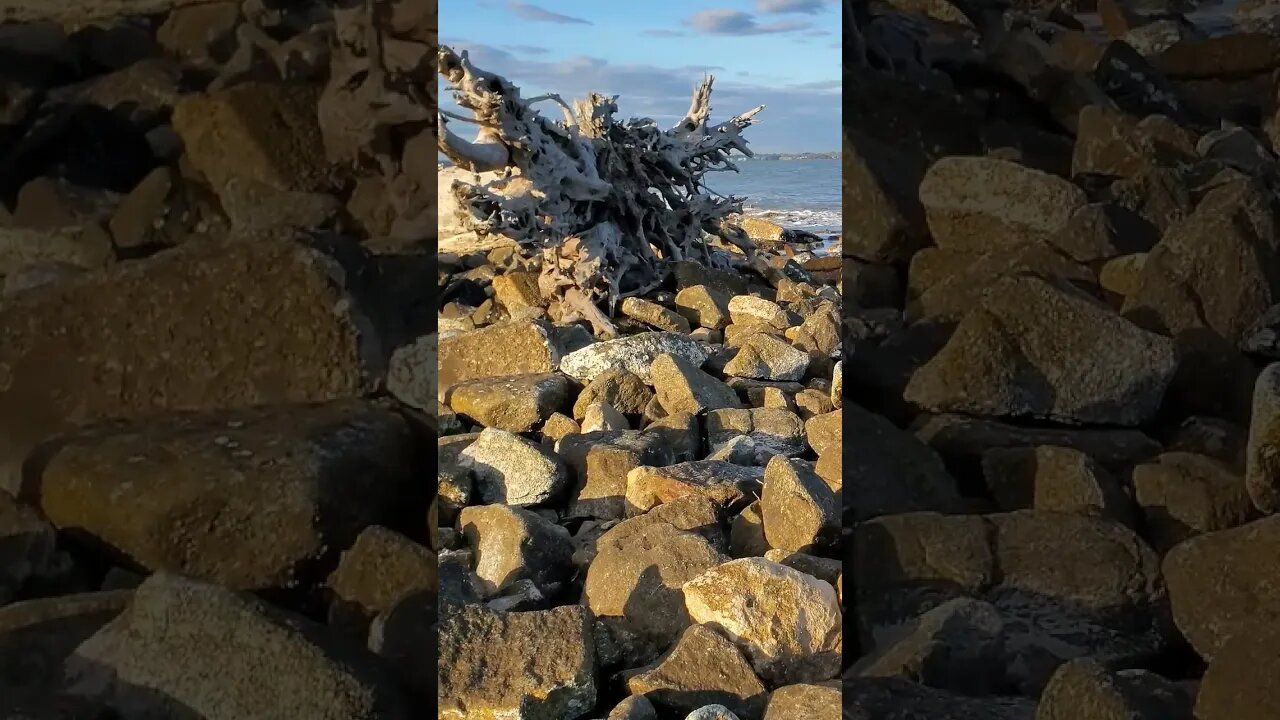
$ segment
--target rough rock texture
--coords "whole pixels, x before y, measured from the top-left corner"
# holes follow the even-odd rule
[[[452,611],[443,618],[440,629],[438,706],[441,719],[463,720],[474,715],[519,718],[523,720],[547,720],[583,717],[596,703],[595,652],[590,620],[585,608],[566,606],[549,610],[511,613],[495,613],[473,606]]]
[[[1138,328],[1083,294],[1031,276],[997,283],[985,304],[965,317],[944,349],[912,377],[905,398],[935,412],[965,412],[979,415],[1052,419],[1066,422],[1138,425],[1155,414],[1179,362],[1171,340]],[[1095,353],[1102,345],[1109,349],[1103,356]]]
[[[651,332],[597,343],[568,354],[561,360],[560,369],[566,374],[582,383],[589,383],[599,375],[616,366],[638,375],[646,384],[650,382],[651,367],[654,360],[662,354],[678,355],[699,368],[707,359],[707,353],[696,342],[675,333]]]
[[[1280,364],[1272,364],[1259,375],[1254,389],[1253,406],[1248,444],[1246,450],[1246,469],[1245,482],[1246,488],[1256,507],[1266,514],[1280,512]]]
[[[766,689],[738,648],[718,631],[706,625],[694,625],[683,631],[670,651],[651,666],[639,670],[627,679],[628,690],[639,695],[644,695],[657,706],[666,709],[691,711],[713,704],[722,705],[743,718],[760,717],[767,697]]]
[[[549,501],[565,489],[569,476],[563,462],[558,456],[513,433],[493,428],[486,428],[459,456],[462,465],[470,469],[475,479],[476,498],[485,503],[505,503],[515,505],[535,505]]]
[[[284,406],[210,414],[182,414],[141,421],[110,423],[72,436],[53,454],[41,476],[40,508],[55,526],[77,532],[101,544],[120,559],[150,570],[179,572],[239,589],[285,588],[296,584],[304,566],[333,548],[348,548],[362,529],[386,516],[409,486],[412,469],[411,435],[405,420],[396,413],[365,401],[339,401],[325,404]],[[258,505],[265,492],[272,512],[263,512]]]
[[[299,715],[318,718],[409,718],[403,698],[367,652],[336,644],[323,637],[323,628],[265,605],[256,599],[164,572],[151,577],[138,588],[126,610],[78,647],[67,661],[67,677],[78,692],[108,701],[126,717],[183,716],[193,714],[206,718],[287,718]],[[268,685],[259,682],[264,675],[274,678]]]

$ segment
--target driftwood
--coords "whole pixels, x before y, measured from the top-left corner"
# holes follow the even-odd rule
[[[319,102],[318,115],[329,160],[380,175],[396,217],[390,234],[397,239],[422,240],[436,236],[435,197],[432,192],[436,169],[433,156],[436,128],[435,42],[437,33],[435,4],[414,0],[342,0],[334,9],[335,37],[329,82]]]
[[[716,125],[709,124],[713,78],[708,76],[695,90],[688,112],[675,127],[663,130],[648,118],[617,120],[617,96],[592,95],[571,105],[555,94],[525,99],[513,82],[475,67],[466,55],[441,46],[438,70],[471,118],[441,110],[439,148],[457,167],[440,173],[440,249],[457,249],[487,238],[497,238],[542,251],[540,289],[556,320],[587,319],[602,336],[616,333],[609,319],[621,298],[646,293],[662,283],[672,261],[692,259],[714,266],[725,266],[728,254],[712,245],[711,237],[749,254],[753,248],[743,232],[723,221],[741,210],[742,199],[717,195],[703,184],[708,172],[736,171],[731,154],[752,155],[742,135],[763,105]],[[559,119],[546,118],[533,107],[541,101],[559,105]],[[475,127],[475,139],[467,140],[452,130],[454,123]]]

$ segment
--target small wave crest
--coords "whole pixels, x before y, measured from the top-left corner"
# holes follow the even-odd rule
[[[842,225],[841,211],[824,209],[766,209],[747,206],[743,209],[747,215],[767,220],[783,227],[803,230],[817,234],[840,233]]]

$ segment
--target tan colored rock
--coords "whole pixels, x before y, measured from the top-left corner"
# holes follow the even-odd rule
[[[597,696],[595,654],[591,621],[585,607],[565,606],[543,611],[495,613],[473,606],[446,613],[439,627],[438,711],[440,720],[468,720],[475,717],[502,717],[517,720],[557,720],[583,717],[595,707]]]
[[[687,495],[696,494],[707,497],[722,507],[733,510],[749,501],[755,494],[763,480],[763,469],[746,467],[719,461],[691,461],[663,467],[640,466],[628,472],[626,496],[627,514],[632,515],[644,513],[656,506]]]
[[[613,368],[594,377],[584,388],[575,401],[573,409],[573,417],[580,421],[583,417],[588,406],[598,403],[608,403],[626,416],[637,418],[644,414],[645,409],[654,398],[654,394],[646,382],[633,372],[620,368]]]
[[[1132,502],[1118,480],[1087,455],[1071,448],[1043,446],[1031,448],[1005,448],[992,450],[983,456],[983,474],[988,487],[1000,508],[1006,510],[1033,509],[1049,511],[1096,513],[1127,523],[1132,523],[1133,515]]]
[[[57,528],[73,528],[147,570],[179,572],[237,589],[289,588],[299,582],[298,572],[333,548],[349,547],[361,529],[386,517],[408,488],[413,465],[413,435],[403,417],[374,403],[352,400],[316,405],[288,405],[204,414],[180,414],[130,422],[110,423],[73,435],[49,460],[41,479],[40,508]]]
[[[778,381],[797,381],[804,377],[805,371],[809,368],[810,359],[807,353],[792,346],[787,342],[770,334],[761,332],[751,334],[743,343],[740,350],[724,367],[725,374],[739,377]]]
[[[767,696],[766,689],[738,648],[712,627],[695,624],[682,632],[671,649],[652,665],[642,668],[628,678],[627,687],[633,694],[645,696],[659,707],[675,711],[688,712],[713,704],[722,705],[741,717],[756,718],[762,714]]]
[[[839,720],[842,716],[841,698],[842,694],[839,687],[829,684],[820,685],[810,684],[793,684],[778,688],[770,694],[768,705],[763,720],[789,720],[793,718],[808,718],[812,720]]]
[[[586,408],[581,422],[582,432],[587,433],[626,430],[630,429],[630,425],[625,417],[609,403],[594,403]]]
[[[66,680],[83,694],[114,708],[126,717],[175,717],[188,712],[212,720],[231,720],[248,716],[268,720],[304,717],[326,720],[408,719],[409,713],[399,689],[367,650],[327,640],[322,626],[267,605],[253,596],[166,573],[157,573],[141,584],[125,611],[78,647],[66,663]]]
[[[816,682],[834,677],[840,670],[841,614],[835,590],[827,583],[784,566],[759,558],[743,558],[712,568],[683,586],[685,605],[693,622],[715,625],[742,649],[760,676],[772,683]]]
[[[1224,463],[1206,456],[1183,452],[1169,452],[1161,455],[1151,462],[1140,465],[1132,471],[1132,485],[1136,504],[1143,517],[1144,535],[1158,552],[1165,552],[1184,540],[1195,535],[1225,530],[1245,524],[1256,516],[1242,477]]]
[[[367,622],[377,615],[390,610],[403,598],[417,592],[438,591],[437,556],[429,549],[392,530],[379,526],[370,526],[362,531],[352,546],[342,554],[337,567],[327,580],[326,585],[337,597],[344,612],[349,609],[361,616]],[[335,624],[335,608],[331,608],[330,625]]]
[[[216,193],[221,195],[228,182],[236,178],[254,181],[276,190],[314,192],[329,185],[329,167],[316,115],[317,89],[304,85],[280,85],[248,81],[211,93],[184,96],[174,107],[172,125],[183,141],[184,155],[195,170],[202,174]],[[236,153],[226,153],[227,147],[236,147]]]
[[[814,416],[805,421],[804,430],[807,443],[820,457],[840,450],[842,443],[843,413],[840,409]]]
[[[1246,449],[1246,488],[1255,506],[1264,513],[1280,513],[1280,363],[1272,363],[1260,374],[1255,384],[1249,437]]]
[[[675,303],[679,312],[688,320],[702,328],[723,329],[730,323],[729,297],[719,291],[704,285],[694,285],[680,290],[675,297]]]
[[[714,450],[721,448],[736,437],[745,435],[751,437],[755,442],[768,448],[781,455],[793,456],[803,454],[805,447],[804,424],[794,412],[781,408],[752,408],[748,409],[721,409],[708,412],[706,420],[707,444]]]
[[[699,535],[678,529],[668,523],[653,523],[627,536],[625,543],[616,542],[602,543],[587,572],[583,590],[583,603],[595,617],[620,625],[657,648],[666,648],[691,621],[680,590],[684,584],[729,559]]]
[[[695,415],[705,411],[726,408],[741,408],[742,404],[736,393],[723,382],[703,371],[679,356],[664,354],[655,359],[651,370],[652,380],[658,401],[667,413],[687,412]]]
[[[838,539],[841,525],[840,505],[834,493],[823,480],[812,471],[795,462],[776,455],[767,465],[760,503],[766,539],[770,547],[795,552],[800,552],[831,545]]]
[[[949,157],[938,161],[927,172],[920,187],[920,199],[924,206],[931,234],[938,247],[984,253],[1000,248],[1011,248],[1027,242],[1044,241],[1068,222],[1072,213],[1087,202],[1084,192],[1065,180],[1009,161],[976,157]]]
[[[504,505],[486,505],[464,508],[459,515],[459,527],[474,552],[476,574],[482,590],[488,597],[499,593],[522,581],[531,581],[541,589],[565,579],[569,572],[571,551],[568,530],[529,511]]]
[[[770,549],[764,530],[764,523],[759,500],[755,500],[732,519],[730,533],[730,553],[734,558],[755,557],[765,556]]]
[[[475,480],[475,494],[481,503],[531,506],[547,503],[564,491],[568,483],[567,470],[560,458],[521,436],[495,428],[487,428],[458,455],[462,466],[470,469]]]
[[[1195,536],[1177,545],[1164,557],[1163,570],[1174,620],[1179,630],[1200,656],[1212,663],[1222,649],[1233,637],[1250,634],[1265,626],[1280,624],[1280,589],[1273,580],[1280,571],[1280,516],[1273,515],[1236,528]]]
[[[105,268],[114,263],[116,259],[110,236],[97,224],[88,224],[46,229],[33,229],[24,227],[0,228],[0,275],[10,275],[29,267],[51,263],[58,263],[88,270]]]
[[[474,379],[529,374],[543,374],[555,371],[561,357],[561,350],[553,340],[551,328],[546,322],[534,320],[503,323],[468,332],[442,336],[439,341],[439,392],[446,392],[457,383]]]
[[[1280,701],[1280,691],[1275,680],[1280,669],[1280,624],[1270,622],[1253,627],[1228,641],[1209,665],[1200,684],[1195,706],[1195,719],[1200,720],[1265,720]]]
[[[1103,720],[1192,720],[1192,702],[1186,691],[1171,681],[1144,670],[1111,671],[1094,659],[1082,658],[1067,662],[1057,670],[1042,694],[1035,718],[1039,720],[1073,720],[1079,717],[1082,708],[1087,708],[1091,716]]]
[[[509,272],[496,276],[493,281],[494,296],[499,304],[513,315],[519,311],[531,308],[543,307],[544,303],[539,291],[536,272]]]
[[[748,295],[736,295],[728,301],[728,310],[733,323],[740,325],[765,325],[779,331],[785,330],[790,327],[791,323],[786,311],[776,303],[756,296]]]
[[[659,330],[676,333],[689,334],[691,330],[689,320],[670,309],[656,303],[636,297],[629,297],[624,299],[620,306],[621,312],[626,316],[654,327]]]
[[[557,373],[545,373],[504,377],[481,378],[457,384],[448,391],[449,404],[454,411],[486,427],[494,427],[512,432],[528,432],[558,411],[568,409],[572,383],[564,376]]]
[[[660,435],[652,432],[622,431],[575,434],[559,443],[557,451],[576,477],[572,500],[569,510],[572,515],[587,516],[605,519],[622,519],[625,515],[628,474],[633,470],[644,465],[663,466],[672,463],[676,456],[673,447]]]

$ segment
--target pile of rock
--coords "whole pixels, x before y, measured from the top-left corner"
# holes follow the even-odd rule
[[[839,716],[842,627],[841,510],[840,257],[737,256],[733,272],[678,262],[665,285],[646,298],[628,297],[620,304],[619,337],[595,338],[581,325],[554,325],[537,290],[538,259],[497,249],[487,255],[441,258],[444,307],[440,317],[438,386],[414,381],[393,357],[391,390],[439,417],[439,490],[433,510],[440,524],[440,717],[776,719]]]
[[[437,562],[429,531],[432,422],[382,391],[392,352],[431,330],[432,288],[420,280],[432,265],[432,236],[411,233],[433,177],[396,158],[347,153],[370,133],[395,138],[394,147],[434,146],[430,129],[401,107],[408,130],[368,109],[387,96],[348,77],[383,61],[364,56],[368,38],[394,43],[401,66],[367,75],[408,90],[407,76],[433,89],[434,3],[385,2],[371,19],[363,2],[20,0],[1,9],[0,45],[0,391],[0,718],[424,718],[434,704]],[[434,358],[419,357],[417,369],[434,375]]]
[[[1172,13],[1105,0],[1097,3],[1113,39],[1099,39],[1062,14],[1022,18],[977,51],[949,42],[973,31],[933,19],[925,43],[939,59],[925,82],[866,65],[845,75],[845,251],[867,275],[906,277],[901,295],[848,308],[845,416],[858,418],[844,439],[854,533],[847,567],[856,635],[845,676],[845,705],[854,717],[1007,718],[1261,718],[1275,715],[1280,602],[1276,587],[1280,466],[1276,464],[1280,371],[1276,322],[1280,309],[1280,168],[1277,162],[1280,34],[1252,31],[1213,36],[1198,30],[1143,44],[1132,36]]]

